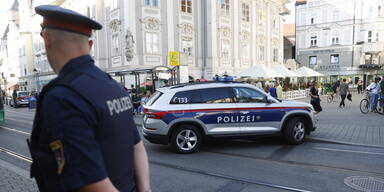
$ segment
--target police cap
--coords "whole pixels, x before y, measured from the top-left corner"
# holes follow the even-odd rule
[[[97,30],[101,29],[102,25],[86,16],[80,14],[74,11],[57,6],[49,5],[42,5],[35,8],[36,13],[40,15],[44,18],[42,25],[43,28],[52,28],[56,29],[69,31],[85,35],[90,37],[92,33],[92,29]]]

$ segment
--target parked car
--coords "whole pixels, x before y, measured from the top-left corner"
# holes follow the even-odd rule
[[[29,104],[29,97],[31,96],[30,93],[31,92],[25,91],[16,91],[16,95],[14,95],[12,99],[11,98],[9,102],[10,106],[11,106],[16,108],[22,106],[28,106]]]
[[[153,143],[160,144],[171,144],[175,151],[181,153],[191,153],[196,152],[205,141],[210,138],[237,138],[261,135],[283,135],[290,144],[300,144],[306,135],[315,130],[316,126],[316,122],[312,105],[303,102],[285,101],[275,99],[261,90],[250,84],[233,82],[205,82],[203,83],[192,83],[172,86],[158,89],[144,106],[143,129],[143,134],[144,138]]]

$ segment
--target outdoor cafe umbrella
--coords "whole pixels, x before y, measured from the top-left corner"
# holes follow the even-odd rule
[[[317,77],[324,76],[324,75],[311,69],[307,67],[304,66],[296,70],[296,72],[299,76],[304,77]]]
[[[258,65],[256,65],[248,69],[243,71],[238,74],[238,77],[242,77],[259,78],[269,78],[284,77],[284,75],[282,75],[271,68],[268,67],[262,64]]]
[[[292,71],[288,69],[283,65],[272,65],[272,69],[274,70],[280,74],[285,76],[286,77],[298,77],[299,75]]]

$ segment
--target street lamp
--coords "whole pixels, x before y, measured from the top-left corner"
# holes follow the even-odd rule
[[[40,70],[36,68],[34,68],[33,71],[35,74],[36,89],[36,93],[39,94],[40,90],[39,74],[39,72]]]

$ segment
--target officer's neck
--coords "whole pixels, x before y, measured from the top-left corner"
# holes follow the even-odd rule
[[[81,56],[89,54],[89,52],[83,51],[78,51],[80,52],[75,52],[71,53],[63,54],[59,56],[55,57],[55,61],[51,62],[53,63],[52,66],[53,69],[56,74],[59,74],[60,72],[66,64],[68,64],[70,60],[74,59]]]

